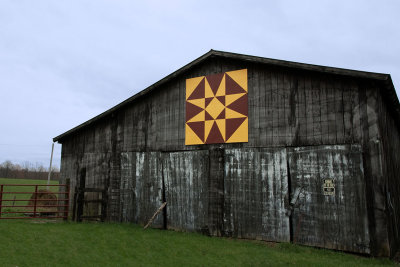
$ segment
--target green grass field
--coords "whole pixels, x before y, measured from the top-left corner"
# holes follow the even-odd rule
[[[4,192],[2,198],[2,205],[13,206],[21,206],[28,205],[28,201],[19,201],[17,200],[30,199],[33,191],[35,191],[35,187],[31,186],[4,186],[3,189]],[[16,184],[20,185],[31,184],[35,184],[46,185],[48,181],[44,180],[38,180],[20,179],[0,178],[0,184]],[[22,211],[27,209],[25,208],[11,207],[6,207],[1,210],[4,212],[17,212]],[[11,213],[9,214],[3,214],[2,217],[22,216],[22,213]],[[6,192],[31,192],[26,194],[10,194]],[[50,186],[49,190],[56,192],[58,191],[58,187],[54,187]],[[46,186],[39,186],[38,189],[46,189]],[[58,181],[51,181],[51,184],[58,184]]]
[[[286,243],[274,244],[263,242],[211,237],[193,233],[187,233],[150,229],[144,230],[139,226],[131,224],[87,223],[36,223],[29,221],[0,221],[0,266],[149,266],[285,266],[289,265],[308,266],[387,266],[395,264],[387,259],[374,259],[338,252],[295,245]]]
[[[0,220],[0,266],[150,266],[285,266],[289,265],[308,266],[390,266],[396,264],[388,259],[376,259],[323,249],[319,249],[284,243],[270,243],[258,241],[240,240],[224,238],[210,237],[194,233],[186,233],[153,229],[144,230],[139,226],[133,224],[87,223],[58,222],[41,220]],[[0,179],[0,183],[46,183],[46,181]]]

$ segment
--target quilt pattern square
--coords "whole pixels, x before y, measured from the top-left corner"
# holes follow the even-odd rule
[[[224,143],[248,142],[248,94],[247,69],[233,71],[188,79],[186,81],[186,112],[185,135],[185,145],[211,144]]]

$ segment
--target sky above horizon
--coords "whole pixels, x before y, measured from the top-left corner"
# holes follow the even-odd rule
[[[52,138],[84,122],[119,103],[212,49],[305,63],[391,74],[398,96],[400,87],[400,55],[398,51],[400,36],[400,2],[395,0],[385,1],[342,1],[225,1],[128,1],[84,0],[56,1],[0,0],[0,88],[1,96],[0,115],[0,163],[8,159],[16,163],[28,161],[49,166]],[[60,166],[61,145],[55,144],[54,165]]]

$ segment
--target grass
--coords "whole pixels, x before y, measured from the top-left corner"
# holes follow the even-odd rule
[[[32,195],[35,190],[35,186],[4,186],[3,191],[6,192],[27,192],[27,194],[13,194],[3,193],[2,200],[2,205],[13,206],[21,206],[28,205],[28,200]],[[47,181],[45,180],[16,179],[6,178],[0,178],[0,184],[16,184],[20,185],[29,184],[34,184],[47,185]],[[2,209],[3,212],[17,212],[21,211],[21,213],[2,214],[3,217],[12,216],[22,216],[23,211],[27,211],[27,208],[7,207]],[[57,187],[48,187],[52,191],[56,192],[60,189]],[[39,186],[38,189],[46,189],[46,186]],[[51,181],[51,184],[58,184],[58,181]],[[25,200],[27,201],[17,201],[20,200]]]
[[[388,259],[376,259],[322,249],[318,249],[285,243],[273,244],[265,242],[209,237],[194,233],[186,233],[153,229],[144,230],[139,226],[131,224],[89,223],[38,223],[23,221],[5,221],[0,221],[0,266],[145,266],[285,266],[289,265],[310,266],[387,266],[395,264]]]
[[[376,259],[322,249],[318,249],[285,243],[278,244],[255,241],[210,237],[194,233],[186,233],[153,229],[144,230],[139,226],[132,224],[53,222],[30,220],[0,220],[0,266],[150,266],[285,266],[289,265],[308,266],[390,266],[396,264],[388,259]],[[45,185],[46,181],[21,180],[0,178],[0,183],[41,183]]]

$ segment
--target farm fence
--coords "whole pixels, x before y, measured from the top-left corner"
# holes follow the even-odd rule
[[[50,219],[61,218],[67,221],[68,217],[70,192],[70,188],[69,184],[46,185],[40,184],[0,184],[0,219]]]

